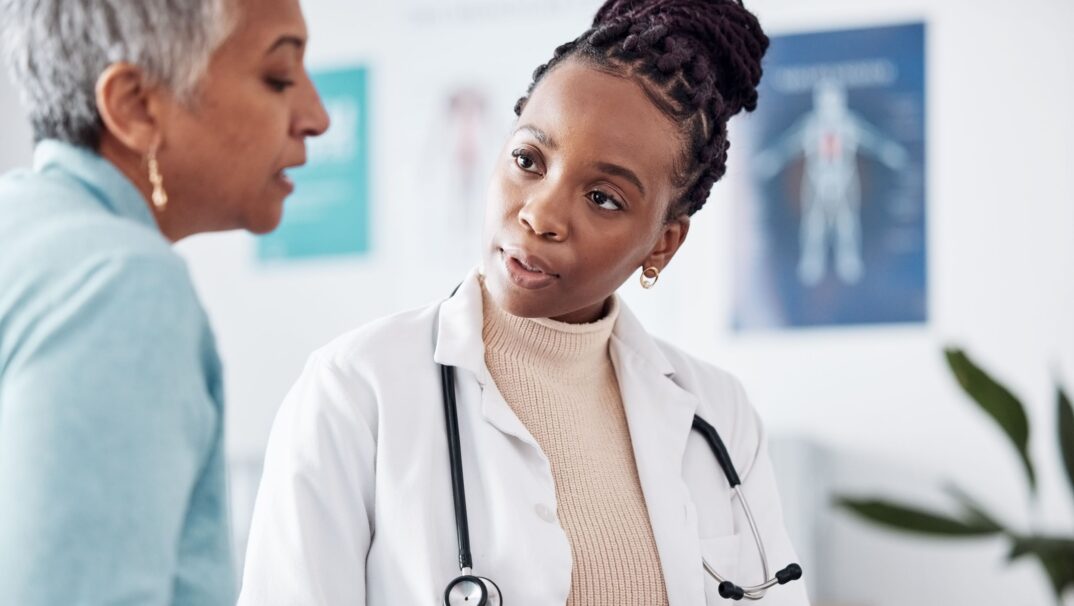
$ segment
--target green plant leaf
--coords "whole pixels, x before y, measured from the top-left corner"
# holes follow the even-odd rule
[[[1058,421],[1059,441],[1066,472],[1072,490],[1074,490],[1074,409],[1069,398],[1061,387],[1058,390]]]
[[[965,511],[970,517],[969,522],[982,528],[990,528],[996,532],[1006,532],[1004,526],[997,521],[994,516],[989,513],[971,497],[965,492],[953,484],[949,484],[945,486],[946,492],[959,502]]]
[[[840,497],[836,499],[836,506],[845,508],[870,521],[896,529],[923,534],[956,537],[993,535],[999,532],[995,525],[978,521],[964,521],[905,505],[874,499],[856,499]]]
[[[960,349],[948,348],[945,352],[946,359],[957,380],[967,394],[987,413],[995,420],[1006,434],[1020,455],[1027,473],[1028,481],[1031,491],[1036,492],[1036,479],[1034,469],[1028,454],[1029,425],[1025,409],[1017,398],[1006,388],[995,380],[979,367]]]
[[[1060,596],[1067,587],[1074,587],[1074,539],[1065,538],[1033,536],[1035,537],[1014,537],[1014,543],[1008,559],[1012,560],[1027,555],[1031,555],[1037,558],[1048,575],[1056,595]]]

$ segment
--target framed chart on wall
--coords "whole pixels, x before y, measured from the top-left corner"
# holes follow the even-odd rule
[[[739,330],[841,325],[924,323],[927,319],[927,271],[925,173],[925,26],[921,22],[873,28],[775,36],[765,60],[758,110],[743,120],[736,144],[745,169],[735,217],[735,271],[734,326]]]
[[[367,67],[348,67],[334,70],[313,72],[311,76],[330,118],[331,126],[324,135],[307,140],[308,160],[306,165],[289,174],[297,186],[293,195],[286,200],[283,220],[277,230],[257,239],[258,258],[263,261],[317,258],[368,253],[370,245],[370,198],[369,76]]]

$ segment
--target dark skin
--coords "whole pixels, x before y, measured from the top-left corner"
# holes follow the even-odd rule
[[[523,317],[546,317],[571,324],[600,320],[611,295],[638,269],[652,267],[662,271],[680,248],[689,230],[689,218],[686,214],[668,219],[668,207],[680,191],[673,185],[676,158],[680,158],[684,144],[676,124],[659,111],[635,80],[607,73],[576,59],[569,59],[546,75],[533,91],[497,163],[489,189],[486,219],[485,284],[494,302],[508,313]]]

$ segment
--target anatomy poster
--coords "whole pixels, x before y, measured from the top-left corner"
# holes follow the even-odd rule
[[[421,231],[425,246],[453,271],[462,273],[480,257],[485,198],[494,163],[503,144],[506,117],[512,115],[487,87],[474,83],[464,84],[452,82],[434,96],[435,104],[431,109],[421,149],[437,151],[437,160],[432,162],[422,155],[415,155],[412,180],[429,194],[419,196],[417,203],[424,219],[416,229]]]
[[[925,160],[925,25],[923,23],[773,37],[765,62],[758,109],[741,123],[731,161],[739,159],[742,189],[735,215],[736,250],[734,324],[740,330],[840,325],[919,323],[927,320]]]

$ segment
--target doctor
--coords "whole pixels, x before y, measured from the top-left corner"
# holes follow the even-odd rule
[[[761,424],[735,378],[651,337],[613,292],[639,268],[644,286],[653,287],[688,235],[690,220],[725,170],[728,118],[754,106],[767,39],[753,16],[733,0],[609,1],[598,13],[592,28],[557,50],[516,107],[518,123],[498,159],[488,195],[484,259],[450,298],[422,309],[374,322],[317,351],[281,407],[273,429],[254,515],[240,605],[417,605],[454,604],[672,606],[727,603],[722,595],[756,598],[774,606],[808,604],[802,581],[756,589],[778,570],[786,582],[795,556],[786,534]],[[718,430],[741,485],[734,488],[695,423],[695,415]]]

